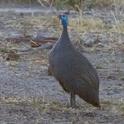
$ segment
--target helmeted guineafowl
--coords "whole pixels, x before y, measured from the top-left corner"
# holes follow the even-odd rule
[[[75,49],[70,40],[68,34],[67,26],[68,24],[68,16],[65,14],[61,14],[59,17],[63,26],[63,29],[62,34],[58,40],[55,45],[52,49],[49,55],[49,65],[48,70],[50,75],[51,73],[59,82],[62,87],[66,92],[70,93],[70,99],[71,107],[75,107],[76,102],[75,101],[75,95],[77,95],[87,102],[91,104],[96,107],[100,107],[99,96],[99,79],[97,73],[95,69],[90,63],[88,60],[88,59]]]

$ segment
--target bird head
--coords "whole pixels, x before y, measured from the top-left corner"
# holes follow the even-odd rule
[[[65,29],[68,25],[68,15],[66,14],[61,14],[60,16],[59,14],[59,18],[61,22],[61,23]]]

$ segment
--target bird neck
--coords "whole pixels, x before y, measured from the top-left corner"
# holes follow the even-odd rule
[[[70,41],[68,33],[68,28],[67,27],[63,27],[63,29],[61,37],[61,41],[64,42],[62,41],[66,42]]]
[[[67,33],[68,33],[68,27],[67,26],[63,26],[63,31]]]

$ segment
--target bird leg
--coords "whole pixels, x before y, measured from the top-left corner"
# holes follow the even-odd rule
[[[72,91],[71,93],[70,98],[70,103],[72,108],[75,108],[76,106],[75,95]]]
[[[52,74],[51,69],[49,64],[48,69],[48,76],[51,76]]]

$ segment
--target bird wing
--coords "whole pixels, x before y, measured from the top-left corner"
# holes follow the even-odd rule
[[[99,79],[97,73],[95,69],[91,64],[87,58],[80,53],[77,53],[75,56],[74,65],[73,63],[74,68],[73,66],[74,70],[73,71],[77,77],[76,78],[83,81],[82,82],[84,85],[84,81],[85,82],[95,89],[98,89],[99,87]]]

